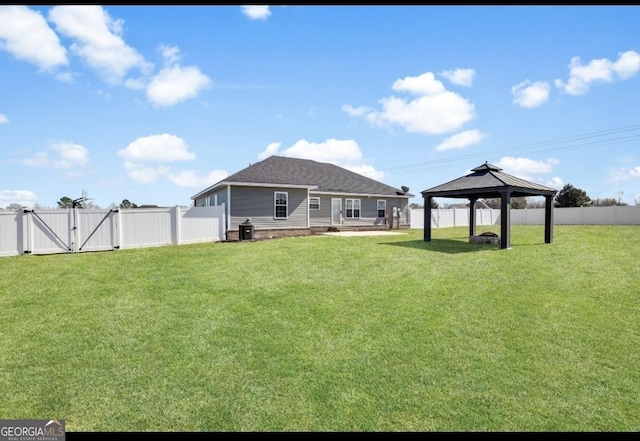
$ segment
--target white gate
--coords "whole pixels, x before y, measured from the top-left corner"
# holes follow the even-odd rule
[[[24,253],[38,254],[67,253],[89,251],[112,250],[117,248],[117,210],[95,209],[80,209],[75,208],[67,210],[51,209],[25,210],[22,218],[25,235]]]
[[[225,205],[196,207],[167,207],[124,209],[28,209],[12,211],[0,211],[0,257],[24,254],[40,254],[73,253],[111,250],[164,245],[219,241],[224,239],[226,230],[225,217]]]

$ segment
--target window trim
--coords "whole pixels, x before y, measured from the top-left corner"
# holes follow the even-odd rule
[[[361,219],[361,199],[345,199],[345,218],[350,219]],[[349,208],[350,202],[351,204],[351,208]],[[349,214],[351,210],[351,216]],[[357,210],[357,216],[355,215]]]
[[[310,195],[309,200],[309,209],[312,210],[320,210],[320,197],[311,197]],[[317,200],[317,207],[311,205],[313,200]]]
[[[273,213],[274,219],[280,220],[284,220],[288,219],[288,192],[282,191],[274,191],[274,211]],[[278,194],[284,194],[285,196],[285,203],[283,204],[278,204]],[[285,211],[285,216],[279,216],[277,215],[278,211],[278,207],[284,207]]]
[[[382,218],[386,217],[386,213],[387,201],[383,199],[381,200],[377,200],[377,216],[378,218]],[[380,208],[381,203],[383,203],[383,208]],[[380,213],[382,210],[383,215],[381,216],[380,217]]]

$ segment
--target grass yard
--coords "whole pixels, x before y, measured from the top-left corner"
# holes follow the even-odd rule
[[[349,237],[312,236],[251,242],[197,244],[94,253],[0,258],[0,416],[4,419],[65,419],[67,432],[113,431],[640,431],[640,226],[554,226],[554,243],[544,244],[544,226],[511,226],[511,249],[501,250],[498,245],[469,244],[467,227],[433,229],[431,242],[423,242],[423,230],[406,230],[404,235]]]

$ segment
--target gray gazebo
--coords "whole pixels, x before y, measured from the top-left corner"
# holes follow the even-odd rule
[[[553,236],[553,199],[557,192],[555,189],[515,177],[501,172],[502,168],[486,163],[473,169],[471,173],[467,175],[421,192],[424,199],[424,241],[429,242],[431,238],[431,205],[433,197],[460,198],[468,198],[470,202],[469,237],[476,236],[475,203],[480,198],[501,198],[501,204],[501,248],[506,249],[510,248],[510,197],[545,196],[545,243],[551,243]]]

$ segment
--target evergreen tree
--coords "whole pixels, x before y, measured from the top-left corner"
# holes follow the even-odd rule
[[[591,200],[585,191],[581,189],[577,188],[570,184],[566,184],[557,194],[555,198],[554,205],[556,207],[579,207],[586,206],[590,205]]]

